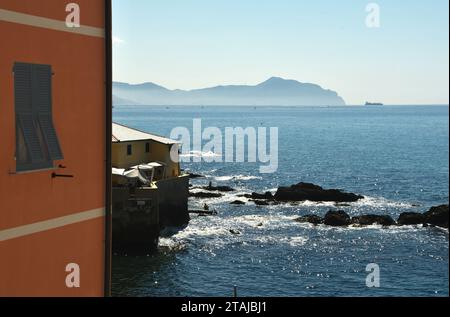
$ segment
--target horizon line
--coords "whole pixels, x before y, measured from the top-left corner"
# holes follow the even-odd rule
[[[349,107],[372,108],[395,107],[415,107],[420,106],[424,107],[429,106],[450,107],[449,103],[445,104],[441,103],[433,103],[411,104],[406,103],[396,104],[384,104],[380,106],[367,106],[363,104],[357,104],[335,105],[180,105],[167,105],[133,104],[128,105],[124,104],[120,105],[115,105],[115,107],[127,107],[131,106],[148,107],[163,107],[167,108],[174,107],[291,107],[320,108],[342,108]]]

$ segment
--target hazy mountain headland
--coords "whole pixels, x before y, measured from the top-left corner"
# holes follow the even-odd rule
[[[272,77],[266,81],[255,86],[243,85],[215,86],[217,87],[192,90],[171,90],[153,83],[132,84],[117,82],[113,82],[114,105],[182,106],[301,106],[344,106],[346,104],[343,98],[339,96],[337,92],[323,88],[318,85],[309,83],[303,83],[293,80],[288,80],[277,77]]]

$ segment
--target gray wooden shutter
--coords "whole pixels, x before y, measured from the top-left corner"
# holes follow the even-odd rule
[[[37,114],[37,118],[48,149],[49,155],[52,160],[59,160],[64,159],[55,128],[53,123],[52,108],[52,70],[50,65],[33,65],[33,76],[34,80],[33,95],[33,108]]]
[[[15,63],[14,67],[15,97],[15,101],[16,121],[23,133],[24,138],[28,153],[31,159],[31,163],[41,163],[44,159],[44,154],[41,147],[38,135],[36,133],[36,128],[34,119],[33,104],[33,69],[32,65],[23,63]]]

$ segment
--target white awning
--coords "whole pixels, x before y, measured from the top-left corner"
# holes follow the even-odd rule
[[[160,163],[154,162],[151,163],[138,165],[132,167],[133,169],[146,170],[153,170],[154,168],[161,167],[165,166]]]
[[[125,169],[114,168],[113,166],[112,170],[112,174],[115,175],[124,176],[125,170]]]
[[[133,169],[129,171],[128,171],[123,174],[124,176],[130,179],[139,179],[142,183],[147,184],[151,182],[143,175],[141,173],[138,169]]]
[[[154,167],[147,165],[139,165],[137,166],[133,166],[132,169],[136,169],[136,170],[138,169],[144,171],[150,171],[154,169]]]
[[[165,166],[161,163],[155,162],[151,162],[153,163],[149,163],[148,165],[154,167],[161,167]]]

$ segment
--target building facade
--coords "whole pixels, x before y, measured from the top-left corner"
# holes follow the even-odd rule
[[[144,163],[157,162],[163,165],[163,173],[155,175],[156,180],[179,177],[181,174],[179,159],[180,142],[156,135],[133,129],[117,123],[113,123],[112,150],[112,165],[117,168],[128,169],[134,166]]]
[[[111,87],[111,1],[99,0],[77,0],[75,4],[62,0],[0,0],[0,34],[3,43],[0,50],[0,132],[2,148],[0,152],[0,296],[109,296],[110,256],[110,183]]]
[[[116,252],[149,254],[157,247],[160,229],[166,227],[186,225],[189,221],[188,203],[189,187],[189,176],[182,174],[179,161],[180,142],[127,127],[113,122],[112,141],[113,195],[113,247]]]

